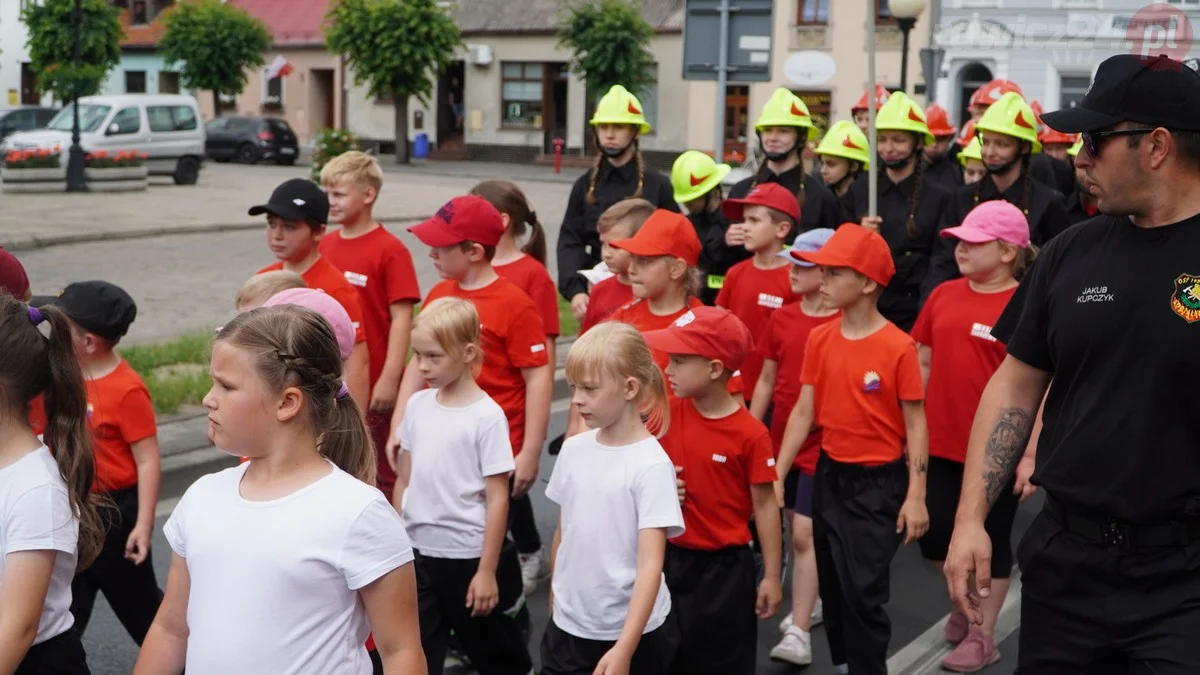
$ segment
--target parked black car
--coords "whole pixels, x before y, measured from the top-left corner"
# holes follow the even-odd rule
[[[217,162],[225,162],[236,159],[240,163],[253,164],[265,159],[286,165],[294,164],[300,152],[294,132],[285,120],[265,117],[230,116],[215,118],[206,125],[206,155]]]
[[[59,108],[32,106],[21,106],[17,107],[0,107],[0,141],[15,132],[40,129],[45,127],[54,116],[59,112]]]

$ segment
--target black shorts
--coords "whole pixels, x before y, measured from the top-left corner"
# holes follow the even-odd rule
[[[541,644],[542,675],[591,675],[602,657],[615,645],[615,641],[599,641],[574,636],[560,629],[551,618],[546,627]],[[668,675],[672,648],[668,634],[668,628],[665,624],[654,630],[643,634],[631,660],[629,675]]]
[[[755,671],[757,623],[755,608],[757,584],[754,554],[748,546],[738,546],[712,551],[691,550],[668,544],[664,568],[665,581],[671,593],[672,611],[666,625],[671,628],[671,641],[675,651],[670,671],[678,675],[753,675]]]
[[[918,541],[922,554],[927,560],[940,561],[946,557],[955,521],[965,466],[958,462],[938,457],[930,457],[927,481],[927,506],[929,517],[929,531]],[[992,549],[991,578],[1006,579],[1010,577],[1013,563],[1013,552],[1011,542],[1012,529],[1019,501],[1013,493],[1015,482],[1011,481],[1001,492],[985,521],[985,529],[991,539]]]
[[[89,675],[85,654],[79,633],[74,627],[65,632],[35,645],[31,646],[15,671],[15,675]]]
[[[787,475],[784,482],[785,502],[795,513],[809,518],[813,517],[813,496],[814,478],[798,469],[794,468]]]

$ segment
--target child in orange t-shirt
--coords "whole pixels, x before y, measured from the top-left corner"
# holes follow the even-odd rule
[[[109,504],[101,508],[100,519],[106,529],[102,550],[93,564],[75,576],[72,586],[71,611],[80,634],[86,630],[97,593],[101,591],[132,639],[141,645],[161,604],[162,593],[156,581],[150,550],[161,477],[156,419],[149,392],[139,375],[114,349],[136,317],[137,305],[124,290],[107,282],[91,281],[69,284],[57,298],[34,298],[31,304],[38,306],[53,305],[70,319],[76,356],[83,371],[87,402],[87,421],[95,457],[95,477],[92,492],[104,494]]]
[[[320,238],[325,234],[329,205],[326,195],[313,181],[306,179],[289,179],[276,188],[267,203],[249,208],[249,215],[267,214],[267,240],[278,261],[261,269],[259,273],[283,270],[300,274],[308,288],[322,290],[339,303],[349,316],[355,328],[355,347],[349,358],[345,360],[344,378],[352,398],[364,408],[369,401],[369,364],[358,291],[345,278],[339,270],[321,256],[319,249]]]
[[[727,199],[722,206],[724,214],[730,221],[740,223],[745,237],[744,247],[753,257],[736,264],[727,271],[722,287],[716,298],[717,305],[728,309],[740,319],[755,336],[762,335],[774,311],[798,299],[791,291],[788,262],[778,257],[785,239],[800,220],[800,208],[794,194],[777,183],[763,183],[755,187],[742,199]],[[763,363],[762,357],[753,352],[741,366],[743,380],[752,384],[744,390],[746,404],[750,403]]]
[[[509,518],[510,530],[520,530],[518,546],[526,589],[531,594],[549,566],[538,532],[528,493],[538,475],[540,458],[548,426],[553,374],[546,352],[546,333],[534,302],[516,285],[497,274],[491,263],[498,243],[506,230],[499,212],[483,197],[472,195],[453,198],[433,217],[408,229],[431,249],[430,256],[443,279],[423,300],[424,305],[446,296],[465,298],[474,304],[482,322],[483,367],[477,379],[479,386],[502,407],[507,418],[515,463]],[[398,429],[409,397],[424,386],[417,369],[408,369],[402,383],[392,427]],[[389,443],[388,462],[395,462],[394,448],[398,440],[393,433]]]
[[[390,422],[407,356],[413,309],[421,297],[410,253],[403,243],[374,220],[372,210],[382,186],[382,171],[376,159],[356,150],[334,157],[321,170],[321,183],[329,199],[329,217],[342,227],[321,237],[319,248],[321,256],[342,272],[346,280],[358,289],[368,353],[370,398],[366,417],[377,455],[377,485],[389,496],[394,488],[395,474],[384,454],[390,435]]]
[[[672,611],[678,619],[679,642],[673,665],[674,672],[755,673],[757,620],[772,617],[781,602],[781,531],[778,506],[774,497],[775,461],[768,430],[745,409],[740,396],[729,393],[727,382],[755,345],[748,329],[737,317],[723,308],[700,306],[687,311],[668,328],[644,334],[650,348],[670,355],[666,373],[673,391],[668,428],[660,440],[685,488],[682,504],[685,532],[669,541],[664,578],[672,596]],[[755,589],[756,568],[749,522],[752,516],[760,529],[765,574]]]
[[[827,637],[834,665],[855,674],[886,675],[891,625],[883,606],[889,596],[889,565],[902,540],[908,544],[923,535],[928,525],[925,497],[928,462],[928,440],[923,404],[924,395],[915,343],[912,338],[882,316],[876,306],[879,295],[896,271],[888,245],[879,234],[852,223],[843,224],[819,251],[796,253],[795,258],[821,266],[820,292],[831,308],[842,309],[841,319],[815,328],[808,339],[801,375],[802,388],[781,443],[779,466],[790,466],[815,422],[822,430],[822,447],[814,479],[813,510],[814,540]]]
[[[612,275],[592,285],[589,291],[590,300],[579,330],[581,335],[595,325],[611,317],[618,309],[634,300],[631,281],[629,277],[630,254],[623,250],[612,246],[612,242],[632,238],[655,210],[654,205],[645,200],[632,198],[618,202],[606,210],[600,217],[596,225],[602,247],[601,258]]]
[[[776,455],[779,450],[786,426],[800,393],[800,375],[808,337],[812,330],[835,319],[839,311],[824,307],[819,291],[821,272],[814,265],[794,258],[792,253],[818,251],[835,231],[827,228],[818,228],[798,235],[791,248],[777,254],[791,264],[790,275],[791,291],[802,298],[798,303],[788,304],[772,314],[764,332],[758,338],[758,348],[763,364],[749,412],[758,419],[764,419],[770,406],[770,433]],[[819,428],[815,427],[791,465],[777,464],[777,474],[783,485],[785,513],[791,523],[792,569],[792,612],[780,623],[781,642],[769,652],[772,659],[800,666],[811,664],[811,628],[822,621],[823,614],[819,597],[812,529],[812,502],[813,476],[820,448],[821,436]]]

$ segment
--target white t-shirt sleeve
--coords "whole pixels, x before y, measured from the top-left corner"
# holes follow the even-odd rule
[[[406,405],[405,414],[400,425],[396,431],[397,439],[401,448],[407,451],[412,451],[412,426],[414,418],[420,414],[416,407],[423,396],[423,392],[416,392],[409,400]]]
[[[187,557],[186,549],[185,528],[186,516],[189,500],[189,496],[195,488],[193,484],[184,494],[173,510],[164,526],[163,531],[168,543],[174,552],[183,558]]]
[[[44,483],[30,489],[16,499],[8,510],[6,520],[0,530],[3,534],[3,545],[5,552],[52,550],[72,554],[76,552],[78,535],[67,492],[60,487],[49,483]]]
[[[684,522],[678,498],[674,468],[670,461],[656,461],[642,468],[636,479],[635,489],[638,529],[666,528],[667,538],[673,538],[684,534]]]
[[[557,458],[545,491],[546,497],[556,504],[562,505],[567,493],[571,460],[571,452],[568,439]]]
[[[486,477],[515,471],[515,465],[507,420],[501,408],[497,404],[489,414],[481,418],[477,442],[480,456],[479,458],[482,475]]]
[[[381,494],[370,501],[353,523],[343,547],[340,563],[340,568],[351,590],[358,590],[372,583],[393,570],[413,561],[414,554],[401,517],[384,499]]]

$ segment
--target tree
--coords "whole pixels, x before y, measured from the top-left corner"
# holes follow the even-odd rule
[[[81,7],[79,65],[75,66],[74,49],[74,0],[47,0],[43,3],[26,3],[21,16],[28,28],[28,45],[31,69],[37,74],[36,85],[39,94],[51,93],[59,101],[70,101],[77,97],[98,94],[110,70],[117,65],[121,57],[120,44],[123,34],[119,21],[119,11],[104,0],[82,0]]]
[[[613,85],[620,84],[636,95],[641,95],[654,83],[653,68],[655,62],[648,43],[655,33],[654,29],[641,15],[639,2],[624,0],[591,0],[584,3],[569,6],[560,23],[558,33],[559,45],[572,51],[570,70],[585,81],[587,90],[597,97],[607,92]]]
[[[178,64],[181,82],[185,88],[213,91],[214,115],[220,115],[220,95],[239,95],[247,83],[249,69],[261,68],[265,63],[264,54],[271,46],[271,36],[264,24],[241,8],[218,0],[197,0],[193,2],[179,2],[164,19],[165,31],[157,48],[168,63]]]
[[[396,162],[408,163],[408,100],[413,96],[427,106],[436,81],[449,65],[461,40],[460,31],[452,17],[433,0],[337,0],[327,16],[326,43],[329,50],[342,55],[353,72],[355,84],[367,86],[368,96],[373,98],[392,97],[395,109]]]

